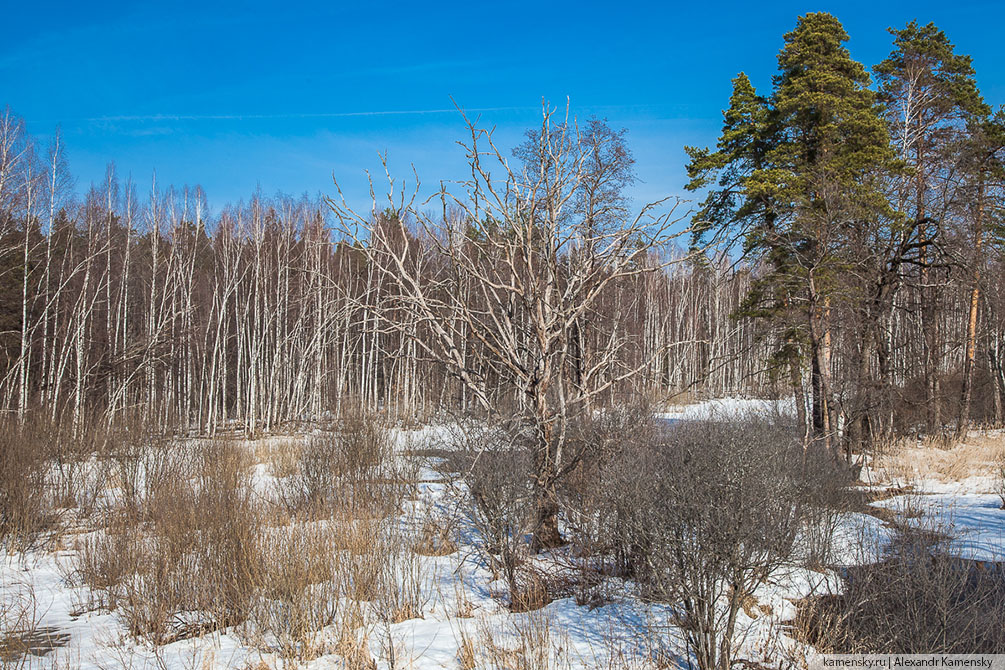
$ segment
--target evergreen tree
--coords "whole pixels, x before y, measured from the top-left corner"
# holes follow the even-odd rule
[[[938,257],[936,242],[946,235],[955,198],[952,177],[961,167],[960,162],[967,153],[964,144],[990,110],[979,94],[970,57],[957,54],[947,36],[932,23],[922,26],[913,20],[902,29],[889,29],[894,38],[894,51],[874,68],[896,152],[909,168],[897,185],[896,207],[911,216],[919,238],[925,242],[920,248],[918,281],[922,287],[920,310],[924,334],[922,363],[925,382],[928,431],[932,433],[941,429],[941,383],[937,373],[943,349],[937,315],[941,301],[939,284],[947,279],[944,273],[939,277],[932,276],[932,267],[948,267],[947,258]]]
[[[898,167],[883,119],[865,67],[853,60],[844,44],[849,38],[838,20],[827,13],[812,13],[799,18],[796,29],[785,35],[771,98],[762,103],[744,76],[737,78],[722,135],[715,152],[689,149],[692,190],[712,183],[712,174],[718,175],[717,185],[703,203],[696,226],[702,233],[732,231],[743,239],[745,250],[767,266],[747,301],[753,312],[786,323],[794,313],[800,315],[812,368],[813,432],[829,444],[837,425],[838,408],[833,381],[831,313],[841,303],[856,299],[855,293],[846,290],[846,277],[857,262],[856,249],[878,222],[895,218],[884,192],[884,179]]]
[[[687,167],[690,182],[684,187],[690,191],[697,191],[715,183],[716,188],[710,191],[694,218],[693,233],[695,242],[701,241],[709,234],[721,235],[730,233],[753,234],[756,229],[772,229],[775,209],[768,198],[750,198],[746,191],[750,176],[766,166],[766,155],[771,145],[770,109],[766,100],[758,94],[747,76],[742,72],[733,79],[733,91],[728,109],[723,112],[724,122],[721,135],[714,153],[706,148],[687,146],[685,150],[691,160]]]

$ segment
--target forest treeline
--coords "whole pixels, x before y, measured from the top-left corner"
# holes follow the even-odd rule
[[[545,107],[542,122],[515,151],[497,150],[488,131],[468,122],[470,178],[423,201],[401,193],[360,216],[337,197],[253,196],[210,214],[202,188],[124,181],[110,165],[105,180],[78,194],[59,132],[39,142],[9,107],[0,117],[0,403],[10,415],[38,414],[75,425],[137,416],[150,425],[207,435],[232,427],[252,433],[359,409],[415,417],[450,409],[492,408],[532,416],[544,442],[560,440],[570,417],[586,408],[638,397],[661,401],[682,393],[711,396],[743,393],[795,395],[805,432],[847,446],[904,431],[940,432],[947,427],[1003,422],[1005,305],[1002,246],[1005,117],[982,100],[972,65],[935,26],[913,23],[894,31],[891,56],[869,71],[850,57],[842,25],[828,14],[808,14],[786,38],[770,94],[759,93],[742,73],[735,80],[719,143],[710,149],[688,148],[693,208],[662,202],[633,213],[625,193],[636,177],[626,134],[597,119],[580,124]]]
[[[430,326],[396,304],[394,287],[367,260],[362,250],[335,231],[330,208],[319,198],[257,195],[208,217],[202,189],[149,186],[141,197],[133,182],[121,183],[111,165],[106,180],[75,202],[58,142],[43,155],[9,109],[3,120],[12,157],[0,182],[4,198],[2,347],[4,372],[0,394],[5,411],[21,414],[41,408],[53,418],[76,422],[136,414],[161,426],[210,434],[230,424],[253,432],[350,410],[385,411],[406,417],[471,406],[466,388],[417,344]],[[631,332],[632,346],[624,355],[646,363],[646,374],[632,383],[656,395],[697,387],[719,395],[754,384],[759,363],[741,352],[756,345],[750,325],[729,320],[749,284],[749,273],[711,268],[652,273],[613,288],[595,312],[596,319],[616,319]],[[494,398],[506,398],[505,383],[492,379],[491,353],[473,338],[462,345],[465,365],[488,380]],[[392,318],[407,331],[387,326]]]

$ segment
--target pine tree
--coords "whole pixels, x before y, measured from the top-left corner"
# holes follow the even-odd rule
[[[717,186],[704,201],[696,226],[720,237],[730,230],[743,240],[745,251],[767,267],[746,301],[750,313],[767,317],[787,328],[786,347],[799,347],[799,339],[792,334],[794,314],[803,322],[797,333],[805,339],[812,368],[813,432],[830,446],[839,410],[834,393],[831,314],[839,302],[853,301],[857,294],[846,289],[845,278],[857,262],[856,249],[877,222],[895,217],[884,194],[884,178],[898,166],[866,68],[852,59],[844,44],[849,38],[838,20],[827,13],[812,13],[799,18],[796,29],[785,35],[771,98],[762,102],[743,75],[734,80],[734,92],[716,152],[689,149],[692,190],[711,184],[713,174],[718,176]]]
[[[730,232],[752,235],[756,229],[769,229],[773,227],[774,209],[769,198],[747,198],[746,189],[750,176],[766,166],[766,154],[770,147],[769,107],[767,101],[757,93],[747,76],[742,72],[733,79],[733,91],[728,109],[723,112],[724,122],[722,132],[715,152],[702,148],[687,146],[685,150],[691,160],[687,167],[690,182],[684,187],[691,192],[705,188],[714,182],[717,187],[709,193],[694,218],[693,233],[696,242],[701,240],[710,233],[720,235]]]
[[[922,26],[913,20],[902,29],[889,31],[894,37],[894,51],[874,68],[894,145],[900,157],[910,169],[897,185],[896,207],[911,216],[924,245],[920,246],[919,281],[922,287],[920,310],[924,337],[923,374],[925,380],[928,432],[942,430],[941,395],[938,369],[942,351],[937,314],[941,297],[931,267],[947,264],[944,258],[934,258],[935,242],[945,235],[954,198],[947,179],[963,156],[962,143],[990,112],[978,90],[970,57],[957,54],[947,36],[932,23]]]

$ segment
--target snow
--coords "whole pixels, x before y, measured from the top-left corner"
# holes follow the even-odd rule
[[[897,512],[900,518],[910,527],[943,533],[951,537],[945,549],[956,556],[973,560],[1002,562],[1005,558],[1005,511],[1001,507],[1001,499],[995,494],[956,491],[952,492],[929,492],[896,496],[873,504],[878,507],[883,507]],[[945,487],[936,483],[926,482],[931,488],[940,489]]]
[[[791,398],[774,400],[747,398],[731,397],[703,401],[693,404],[668,409],[658,414],[661,418],[673,421],[715,419],[723,420],[750,415],[767,415],[794,416],[796,411],[795,400]]]
[[[466,641],[474,642],[481,652],[505,654],[532,639],[545,640],[552,656],[543,667],[602,667],[615,656],[637,659],[654,653],[685,666],[686,647],[679,631],[667,625],[668,605],[642,602],[633,584],[612,578],[606,592],[614,597],[595,607],[580,606],[573,598],[559,598],[535,613],[511,613],[497,597],[501,585],[475,551],[474,529],[462,527],[456,537],[461,545],[454,554],[420,558],[424,576],[422,617],[394,623],[371,625],[365,632],[365,641],[379,668],[456,668]],[[87,535],[69,535],[60,550],[7,557],[0,567],[0,599],[5,604],[3,615],[9,618],[33,598],[35,604],[26,614],[34,625],[51,628],[70,637],[67,643],[44,656],[26,658],[28,667],[71,667],[86,670],[186,670],[222,668],[286,667],[276,654],[257,650],[239,629],[229,629],[155,648],[131,638],[118,613],[100,610],[86,611],[92,593],[73,579],[74,545]],[[1001,560],[1005,552],[1005,514],[988,478],[975,477],[952,484],[931,479],[917,480],[913,490],[871,504],[894,512],[899,522],[923,528],[939,527],[954,535],[949,546],[954,553],[979,560]],[[738,625],[741,655],[755,662],[778,663],[778,659],[804,659],[816,652],[786,636],[779,624],[796,616],[796,601],[813,594],[839,591],[842,585],[834,569],[814,570],[794,565],[776,572],[756,594],[756,606],[741,613]],[[879,560],[894,530],[877,516],[855,512],[841,515],[836,522],[834,568]],[[464,486],[447,483],[434,467],[436,459],[427,457],[420,468],[418,494],[398,521],[404,528],[426,514],[455,515]],[[666,420],[723,419],[749,413],[794,414],[794,401],[725,398],[669,409],[659,415]],[[399,451],[423,444],[449,445],[455,429],[445,424],[394,433]],[[258,464],[251,475],[255,489],[265,495],[279,480],[267,464]],[[338,655],[333,652],[297,665],[317,669],[341,667]],[[541,571],[561,570],[559,556],[535,558]],[[864,469],[873,490],[890,484],[876,482],[877,473]],[[117,494],[106,490],[106,501]]]

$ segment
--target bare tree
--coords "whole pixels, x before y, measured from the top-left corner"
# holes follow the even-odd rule
[[[490,374],[505,380],[536,435],[533,457],[536,504],[535,548],[560,545],[556,484],[567,466],[564,449],[569,422],[590,406],[590,401],[646,366],[627,366],[619,355],[632,337],[621,328],[625,315],[616,313],[606,324],[590,318],[606,292],[618,283],[662,267],[660,254],[681,231],[675,226],[677,201],[664,200],[646,205],[633,217],[607,206],[604,217],[590,216],[589,201],[603,170],[609,169],[607,149],[620,137],[615,133],[583,132],[567,115],[559,121],[553,108],[544,105],[541,127],[532,133],[533,142],[524,145],[523,168],[515,169],[492,139],[492,133],[465,116],[470,139],[464,144],[472,177],[459,183],[456,194],[443,185],[432,198],[418,202],[418,182],[409,194],[389,177],[388,211],[367,216],[356,213],[342,197],[328,200],[344,233],[363,249],[369,262],[394,288],[394,306],[410,313],[432,336],[414,340],[425,353],[446,364],[486,411],[494,410],[485,381]],[[569,373],[576,330],[587,322],[595,329],[595,349],[574,379]],[[473,368],[465,355],[464,340],[476,341],[488,354],[486,367]],[[423,209],[434,198],[441,204],[436,216]]]

